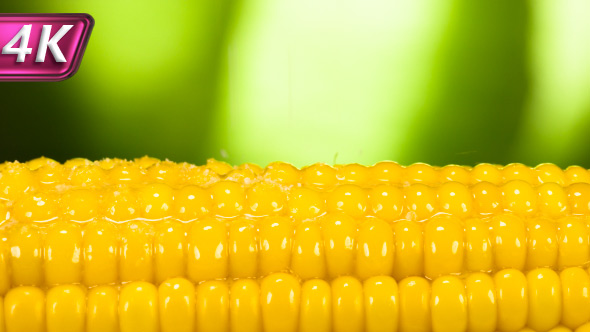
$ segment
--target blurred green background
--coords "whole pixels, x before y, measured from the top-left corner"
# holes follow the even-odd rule
[[[451,1],[256,0],[240,1],[128,0],[74,1],[2,1],[0,12],[88,12],[97,20],[80,70],[72,79],[57,83],[0,83],[0,160],[25,160],[44,155],[62,161],[76,156],[97,159],[108,157],[132,158],[144,155],[202,164],[209,156],[233,163],[255,162],[263,165],[278,159],[301,165],[317,162],[370,164],[386,159],[408,164],[420,161],[437,165],[520,162],[533,165],[543,162],[590,167],[590,44],[590,0],[488,1],[457,0]]]

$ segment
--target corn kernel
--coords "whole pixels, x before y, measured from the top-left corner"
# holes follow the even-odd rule
[[[205,190],[196,186],[186,186],[174,194],[174,201],[173,216],[182,221],[191,221],[208,215],[212,209],[213,202],[210,194]]]
[[[81,189],[68,191],[60,197],[60,203],[62,210],[63,219],[79,222],[87,222],[96,218],[99,210],[99,197],[96,191]]]
[[[326,201],[319,193],[311,189],[303,188],[293,188],[288,197],[288,205],[290,214],[296,219],[301,220],[312,219],[325,213],[326,207]]]
[[[397,163],[393,162],[380,162],[370,167],[370,175],[374,183],[378,183],[401,184],[404,170],[402,166]]]
[[[142,169],[133,163],[126,162],[124,163],[117,164],[109,170],[108,174],[108,178],[111,183],[118,184],[137,184],[142,181],[143,173]]]
[[[439,175],[437,171],[431,166],[427,164],[421,163],[416,163],[406,167],[404,172],[405,182],[412,183],[422,183],[428,185],[435,185],[439,183]]]
[[[72,169],[69,176],[71,184],[76,187],[96,187],[102,183],[106,177],[106,174],[103,168],[95,165],[89,165],[85,166],[79,166]]]
[[[140,213],[143,218],[154,220],[160,220],[165,218],[170,215],[170,211],[172,208],[174,197],[172,188],[166,184],[158,183],[143,186],[138,192],[138,197]]]
[[[21,197],[18,201],[16,201],[13,210],[15,218],[22,222],[36,222],[43,223],[55,220],[58,216],[59,207],[58,200],[55,194],[45,193],[38,192],[34,194]]]
[[[447,165],[440,169],[440,183],[451,182],[457,182],[466,185],[470,184],[471,176],[469,170],[464,167],[455,165]]]
[[[327,195],[326,205],[329,212],[343,212],[355,218],[359,218],[365,215],[368,203],[368,196],[366,190],[354,185],[343,185],[336,188]]]
[[[472,169],[471,174],[471,184],[474,184],[482,182],[487,182],[495,185],[499,185],[503,183],[503,178],[502,171],[494,165],[482,163],[477,165]]]
[[[506,183],[514,180],[518,180],[523,181],[530,184],[537,184],[537,179],[535,175],[533,170],[526,166],[522,164],[518,163],[513,163],[508,165],[503,168],[502,172],[504,183]]]
[[[228,181],[222,181],[212,185],[209,190],[213,201],[212,208],[212,212],[216,215],[223,217],[234,217],[239,215],[244,208],[245,202],[244,188],[239,183]]]
[[[168,161],[163,161],[165,162],[160,162],[149,167],[146,174],[148,181],[164,183],[170,186],[176,186],[180,181],[182,177],[180,168],[178,164]]]
[[[336,169],[331,166],[322,163],[318,163],[305,168],[302,171],[302,184],[307,187],[315,188],[319,190],[329,189],[335,186],[338,182],[337,173]]]
[[[340,183],[349,184],[353,184],[362,185],[368,183],[370,176],[370,172],[368,168],[359,164],[349,164],[347,165],[342,165],[337,168],[337,177]]]

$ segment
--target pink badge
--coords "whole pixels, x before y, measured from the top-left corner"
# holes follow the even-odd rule
[[[93,18],[87,14],[0,14],[0,81],[62,81],[74,75],[79,67],[94,24]]]

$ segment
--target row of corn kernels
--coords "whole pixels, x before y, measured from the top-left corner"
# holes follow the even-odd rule
[[[527,167],[521,164],[511,164],[504,167],[488,164],[480,164],[472,168],[453,165],[446,166],[441,168],[419,163],[405,167],[393,162],[381,162],[369,167],[354,164],[330,166],[320,163],[305,167],[300,170],[289,164],[283,163],[271,163],[264,169],[252,164],[245,164],[233,167],[225,163],[212,160],[202,166],[166,161],[160,162],[151,158],[142,158],[135,161],[128,161],[108,159],[96,162],[80,159],[71,160],[62,165],[49,159],[42,158],[26,163],[5,163],[0,165],[0,197],[11,199],[28,188],[58,188],[62,187],[91,188],[118,184],[139,185],[147,183],[165,183],[173,187],[188,185],[208,186],[222,180],[235,181],[247,187],[260,182],[265,182],[285,186],[301,186],[321,190],[329,190],[338,185],[347,184],[355,184],[365,188],[385,183],[405,186],[415,183],[420,183],[435,186],[448,182],[458,182],[469,186],[483,181],[499,185],[515,180],[521,180],[533,185],[548,183],[556,183],[563,186],[578,183],[590,183],[590,173],[582,167],[572,166],[564,170],[552,164],[542,164],[534,168]]]
[[[84,332],[131,332],[236,331],[295,332],[430,331],[440,332],[485,331],[513,332],[528,328],[534,331],[590,331],[590,279],[586,271],[580,268],[569,268],[559,274],[549,269],[538,269],[525,273],[510,269],[500,271],[493,276],[477,273],[461,278],[450,276],[438,278],[432,282],[420,277],[405,278],[398,283],[392,278],[385,276],[374,277],[362,282],[352,277],[340,277],[329,283],[320,279],[309,280],[302,283],[290,274],[279,273],[270,275],[260,281],[245,279],[232,282],[210,281],[195,285],[186,279],[176,278],[167,280],[158,287],[146,282],[134,282],[120,286],[102,286],[89,289],[74,285],[57,286],[46,290],[25,286],[12,289],[0,303],[0,331],[17,332]]]
[[[238,182],[221,181],[208,188],[189,186],[178,189],[162,184],[151,184],[136,188],[117,186],[102,190],[77,189],[60,192],[31,192],[12,202],[0,201],[0,223],[11,217],[20,222],[44,222],[60,219],[83,222],[99,218],[105,218],[118,222],[136,219],[158,220],[168,218],[189,221],[208,216],[216,216],[230,218],[242,215],[257,216],[288,215],[297,220],[313,219],[328,212],[342,212],[356,218],[372,216],[391,221],[403,218],[414,220],[424,220],[440,213],[466,218],[472,216],[493,216],[507,211],[523,216],[542,216],[556,219],[570,215],[590,215],[590,184],[580,183],[564,187],[551,183],[535,187],[521,181],[512,181],[501,187],[485,182],[470,187],[454,182],[447,183],[435,188],[420,184],[415,184],[405,188],[382,184],[369,190],[353,185],[338,186],[329,192],[320,192],[307,188],[297,187],[284,190],[262,183],[245,190]]]
[[[587,219],[569,217],[557,222],[541,219],[525,219],[509,214],[496,216],[488,221],[477,219],[461,220],[455,217],[439,215],[424,223],[404,220],[393,223],[374,218],[355,220],[343,214],[328,214],[319,220],[295,223],[284,217],[270,217],[257,220],[237,219],[229,222],[208,218],[188,224],[172,221],[155,223],[140,221],[119,224],[97,221],[82,225],[76,223],[58,222],[46,227],[28,224],[17,224],[4,232],[0,244],[0,295],[15,286],[46,286],[81,283],[90,286],[136,281],[160,282],[171,277],[186,277],[195,282],[220,279],[257,278],[276,272],[290,272],[304,280],[315,278],[330,280],[343,275],[354,276],[362,280],[379,275],[393,276],[397,280],[410,276],[423,276],[430,279],[446,275],[459,275],[469,272],[490,272],[511,268],[524,271],[545,266],[558,271],[568,267],[587,267],[590,262],[590,225]]]

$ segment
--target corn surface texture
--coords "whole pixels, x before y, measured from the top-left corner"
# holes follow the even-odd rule
[[[590,177],[589,171],[576,165],[563,170],[549,163],[530,168],[521,164],[433,167],[422,163],[404,167],[394,162],[382,162],[372,166],[316,164],[300,169],[279,161],[264,168],[249,163],[234,167],[211,159],[203,167],[143,157],[132,161],[109,159],[95,162],[77,158],[62,164],[46,158],[0,165],[0,331],[492,331],[590,331]]]

